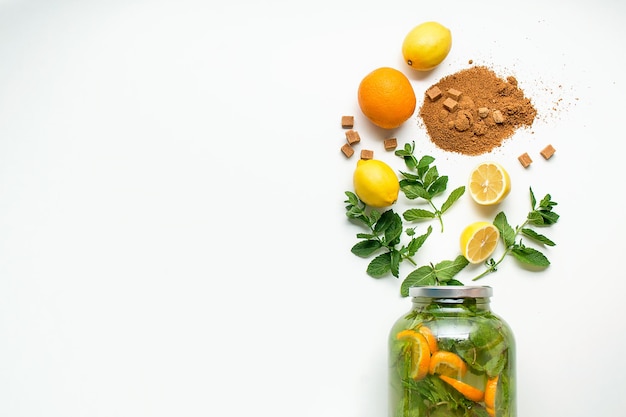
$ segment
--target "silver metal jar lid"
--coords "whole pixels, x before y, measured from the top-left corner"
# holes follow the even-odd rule
[[[412,297],[447,298],[486,298],[491,297],[493,292],[491,287],[487,286],[421,286],[417,287],[409,287],[409,296]]]

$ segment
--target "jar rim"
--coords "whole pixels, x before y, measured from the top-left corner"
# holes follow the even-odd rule
[[[493,292],[492,287],[488,286],[417,286],[409,288],[409,296],[412,297],[448,298],[487,298],[491,297]]]

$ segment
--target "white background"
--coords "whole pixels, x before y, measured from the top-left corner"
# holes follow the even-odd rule
[[[218,2],[185,0],[55,1],[0,0],[0,417],[155,416],[329,416],[380,417],[386,415],[386,340],[391,324],[410,307],[410,300],[399,297],[400,278],[373,279],[364,273],[368,261],[349,253],[361,229],[347,220],[343,204],[357,157],[348,160],[338,151],[345,139],[339,118],[353,113],[364,147],[399,170],[403,161],[382,149],[382,138],[395,135],[401,144],[415,140],[420,153],[433,155],[441,173],[450,176],[449,190],[465,184],[470,168],[481,160],[499,160],[510,172],[513,184],[509,198],[494,210],[479,210],[466,195],[444,217],[446,228],[442,234],[437,227],[416,258],[422,264],[456,257],[460,229],[474,220],[490,219],[503,209],[513,226],[523,221],[528,210],[528,188],[532,186],[539,199],[549,192],[558,203],[559,223],[543,232],[558,244],[544,251],[553,264],[543,272],[526,271],[510,258],[480,283],[494,287],[493,309],[510,323],[517,337],[519,417],[621,415],[626,407],[623,245],[624,85],[626,6],[620,1],[521,2],[415,1]],[[380,66],[393,66],[408,74],[420,102],[424,91],[442,77],[469,66],[468,61],[491,67],[501,76],[514,75],[539,112],[532,128],[522,129],[491,154],[472,157],[443,152],[431,144],[416,115],[392,133],[373,128],[359,112],[355,94],[362,76]],[[437,20],[452,29],[453,47],[444,64],[422,75],[403,65],[400,49],[403,37],[412,27],[426,20]],[[535,162],[525,170],[516,159],[527,151]],[[557,151],[548,162],[538,152],[550,143]],[[467,281],[481,269],[466,268],[458,278]],[[412,270],[403,263],[401,279]],[[398,212],[410,205],[401,199]]]

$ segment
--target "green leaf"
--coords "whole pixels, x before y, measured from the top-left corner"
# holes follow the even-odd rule
[[[415,238],[412,238],[408,245],[408,252],[409,256],[413,256],[422,246],[432,231],[432,227],[430,226],[429,226],[426,233],[422,235]]]
[[[356,255],[362,257],[367,257],[371,255],[377,251],[377,250],[381,249],[382,245],[379,240],[374,239],[370,239],[372,240],[367,240],[359,242],[351,248],[351,252]]]
[[[420,171],[423,173],[420,175],[424,175],[422,174],[427,171],[430,164],[435,161],[434,157],[428,155],[424,155],[419,161],[417,168],[418,172]]]
[[[536,241],[544,244],[548,246],[555,246],[556,244],[551,240],[545,236],[536,232],[536,231],[526,228],[522,228],[521,231],[522,234]]]
[[[392,245],[399,244],[403,229],[403,225],[402,220],[398,214],[390,210],[384,214],[391,212],[389,216],[388,226],[386,227],[384,232],[385,236],[385,241],[387,246]]]
[[[445,213],[464,193],[465,191],[465,186],[461,186],[452,191],[445,202],[443,204],[440,209],[441,213]]]
[[[351,204],[355,206],[359,205],[359,201],[360,202],[357,196],[353,192],[347,191],[344,193],[347,195],[348,199],[343,202]]]
[[[544,220],[543,216],[536,211],[533,211],[528,213],[527,220],[528,223],[535,226],[544,226]]]
[[[390,253],[390,270],[393,276],[397,278],[398,276],[399,278],[399,266],[401,261],[401,257],[400,252],[396,250],[392,250]]]
[[[407,172],[401,171],[400,172],[402,176],[405,180],[405,182],[410,183],[417,183],[421,184],[421,181],[419,177],[415,174]]]
[[[460,255],[452,261],[446,260],[442,261],[435,265],[434,272],[438,280],[444,282],[448,281],[466,267],[469,263],[465,257]]]
[[[511,253],[514,257],[524,264],[541,267],[546,267],[550,265],[549,260],[542,253],[535,249],[525,246],[517,245],[512,249]]]
[[[439,178],[439,175],[438,170],[436,166],[431,166],[426,172],[423,177],[423,183],[426,188],[429,188],[431,184]]]
[[[438,178],[427,188],[428,194],[432,197],[433,197],[440,194],[445,191],[447,186],[448,178],[447,176],[442,176]]]
[[[557,222],[560,216],[557,213],[550,211],[539,210],[538,213],[542,216],[543,220],[544,225],[551,225]]]
[[[413,183],[409,183],[404,180],[400,180],[400,188],[407,198],[411,200],[418,198],[430,199],[430,195],[428,193],[421,185]]]
[[[403,214],[404,220],[411,221],[423,219],[431,219],[435,217],[435,213],[428,210],[422,209],[407,209]]]
[[[536,207],[536,199],[534,194],[532,188],[529,188],[530,192],[531,208],[534,210]]]
[[[387,252],[376,257],[370,262],[367,268],[367,274],[375,278],[379,278],[384,276],[391,271],[391,253]]]
[[[380,218],[381,217],[381,213],[377,210],[374,209],[370,211],[369,215],[371,222],[372,225],[376,223]]]
[[[401,295],[406,298],[409,294],[409,288],[413,286],[421,286],[436,285],[437,282],[435,272],[433,267],[429,265],[424,266],[420,267],[408,274],[404,280],[401,285]]]
[[[506,247],[512,246],[515,242],[515,231],[508,223],[506,216],[504,212],[499,212],[496,216],[493,223],[499,231],[502,239]]]
[[[388,228],[393,227],[396,222],[396,213],[392,210],[387,210],[379,218],[374,226],[374,232],[379,235],[385,233]]]

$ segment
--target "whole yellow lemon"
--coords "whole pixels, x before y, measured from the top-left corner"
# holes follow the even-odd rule
[[[402,45],[402,52],[405,62],[412,68],[419,71],[428,71],[433,69],[437,66],[447,57],[452,45],[452,39],[451,32],[448,28],[437,22],[429,21],[420,24],[413,28],[406,36]]]
[[[353,183],[355,192],[361,201],[370,206],[379,208],[390,206],[397,201],[399,192],[399,181],[397,175],[389,165],[382,161],[373,159],[368,160],[360,159],[357,164],[353,177]]]

